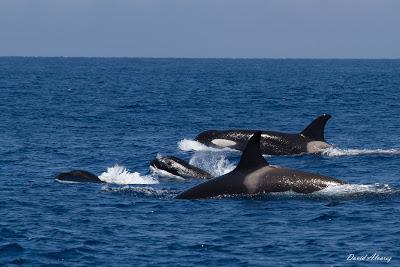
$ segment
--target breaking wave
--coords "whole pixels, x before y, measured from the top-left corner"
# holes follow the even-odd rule
[[[136,172],[129,172],[125,167],[117,165],[108,168],[107,171],[102,173],[99,177],[99,179],[107,183],[118,184],[158,184],[159,182],[157,179],[151,176],[147,175],[141,175],[140,173]]]

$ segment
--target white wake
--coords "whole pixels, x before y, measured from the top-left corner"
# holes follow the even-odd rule
[[[394,193],[398,191],[394,189],[387,184],[381,184],[377,183],[369,185],[359,184],[346,184],[342,185],[330,186],[326,188],[319,191],[313,193],[314,195],[329,196],[345,196],[349,195],[368,194],[379,194]]]
[[[386,196],[390,195],[399,194],[400,190],[397,188],[393,188],[386,184],[381,184],[377,183],[375,184],[347,184],[341,185],[329,186],[321,190],[308,194],[300,193],[292,191],[293,190],[282,192],[273,192],[265,194],[260,194],[266,196],[281,197],[298,198],[296,197],[303,198],[329,198],[349,198],[365,196]]]
[[[331,147],[321,151],[321,154],[327,156],[331,157],[346,156],[350,156],[369,155],[400,155],[400,149],[396,148],[397,149],[343,149],[335,147]]]

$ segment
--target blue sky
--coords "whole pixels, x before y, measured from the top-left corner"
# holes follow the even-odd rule
[[[392,0],[260,0],[142,0],[138,1],[116,0],[0,0],[0,56],[61,56],[142,57],[201,57],[266,58],[400,58],[400,1]]]

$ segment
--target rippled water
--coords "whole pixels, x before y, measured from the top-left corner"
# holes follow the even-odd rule
[[[136,59],[26,58],[0,58],[0,180],[0,264],[35,266],[160,266],[338,266],[360,264],[379,266],[386,263],[382,260],[348,261],[349,254],[360,256],[378,254],[385,257],[392,257],[388,265],[399,266],[400,184],[399,180],[400,150],[400,102],[400,60],[290,60]],[[326,138],[334,146],[319,155],[265,157],[271,164],[324,174],[348,181],[351,185],[331,187],[307,196],[291,192],[264,195],[227,197],[207,200],[175,200],[174,196],[200,181],[160,176],[149,172],[149,163],[157,154],[178,156],[218,176],[234,168],[241,152],[208,148],[192,140],[198,132],[209,129],[245,128],[298,132],[322,112],[333,115],[326,128]],[[57,172],[81,168],[96,173],[106,184],[59,183],[53,179]]]

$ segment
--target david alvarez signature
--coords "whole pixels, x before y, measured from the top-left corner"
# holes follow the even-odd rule
[[[368,255],[369,254],[361,255],[349,254],[347,258],[348,261],[357,261],[374,262],[384,262],[389,263],[392,259],[392,257],[390,256],[383,256],[377,253],[372,253],[374,254]]]

